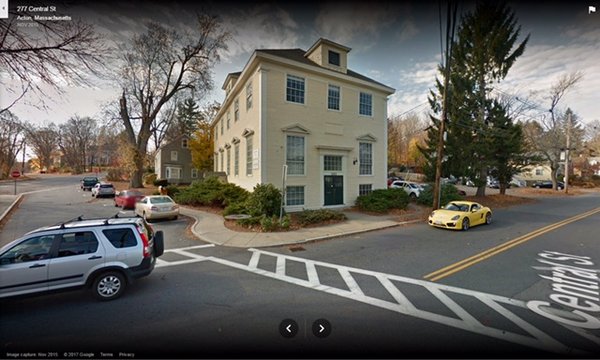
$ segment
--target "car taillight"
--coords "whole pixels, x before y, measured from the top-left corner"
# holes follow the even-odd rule
[[[158,207],[152,206],[150,209],[153,211],[158,211],[159,210]]]
[[[150,256],[151,254],[151,250],[150,246],[149,241],[146,235],[142,230],[138,228],[138,231],[142,240],[143,246],[143,257],[145,258]]]

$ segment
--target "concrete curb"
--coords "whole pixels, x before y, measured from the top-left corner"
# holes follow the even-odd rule
[[[192,233],[199,239],[205,242],[221,246],[236,248],[262,248],[269,247],[286,246],[311,243],[317,242],[323,240],[340,237],[380,230],[405,225],[423,221],[421,220],[411,220],[389,225],[386,225],[374,228],[349,231],[308,238],[300,240],[284,241],[266,245],[233,246],[227,244],[227,241],[220,243],[208,240],[195,230],[196,226],[200,220],[196,216],[185,215],[195,220],[191,226]]]
[[[19,201],[23,198],[23,194],[19,194],[18,196],[6,210],[0,216],[0,222],[10,213]]]

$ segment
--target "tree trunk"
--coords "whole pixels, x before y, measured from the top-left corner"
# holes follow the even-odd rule
[[[480,169],[480,180],[481,178],[483,182],[484,183],[477,188],[476,196],[485,196],[485,191],[487,183],[487,167],[484,167]]]
[[[130,188],[143,188],[143,184],[144,162],[144,153],[138,149],[137,149],[134,155],[134,160],[135,170],[132,172],[130,180]]]
[[[505,185],[507,184],[501,183],[499,185],[500,195],[505,195],[507,186]]]

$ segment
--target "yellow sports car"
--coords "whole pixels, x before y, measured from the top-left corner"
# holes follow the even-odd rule
[[[429,225],[437,227],[467,231],[472,226],[483,224],[490,224],[492,220],[492,213],[491,209],[475,202],[465,201],[452,201],[440,209],[433,211],[428,218]]]

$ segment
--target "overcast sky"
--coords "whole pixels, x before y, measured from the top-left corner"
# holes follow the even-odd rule
[[[224,26],[232,35],[227,51],[222,53],[221,61],[214,69],[214,90],[205,101],[223,101],[224,95],[221,86],[228,72],[241,71],[255,48],[297,48],[308,49],[318,38],[323,37],[350,47],[348,68],[397,89],[388,101],[388,114],[393,115],[401,114],[416,107],[417,112],[427,111],[427,93],[433,86],[440,57],[440,39],[437,2],[428,0],[407,2],[334,2],[330,1],[310,2],[303,1],[239,2],[221,1],[213,3],[167,1],[163,2],[132,2],[123,1],[69,2],[69,6],[58,2],[59,11],[95,24],[97,28],[110,41],[119,42],[128,40],[133,33],[144,31],[147,20],[155,20],[178,26],[189,24],[193,19],[192,14],[202,8],[210,8],[221,16]],[[522,31],[521,40],[530,33],[530,40],[523,56],[519,58],[506,79],[496,86],[502,92],[524,98],[532,92],[539,92],[532,99],[542,111],[548,108],[548,102],[543,98],[550,86],[560,75],[579,70],[584,71],[584,77],[577,87],[562,100],[562,107],[570,106],[585,123],[600,117],[600,0],[551,2],[546,1],[509,3],[516,13]],[[99,81],[94,88],[64,87],[65,94],[61,96],[51,91],[47,92],[49,109],[46,113],[26,104],[36,99],[26,99],[11,109],[21,119],[39,123],[46,122],[62,123],[74,114],[101,118],[101,105],[118,97],[119,90],[108,83]],[[0,91],[0,108],[12,102],[12,95],[2,87]],[[596,5],[598,12],[589,14],[589,5]],[[469,10],[469,4],[462,4],[462,11]],[[11,8],[17,3],[9,0]],[[9,81],[3,75],[3,82]]]

